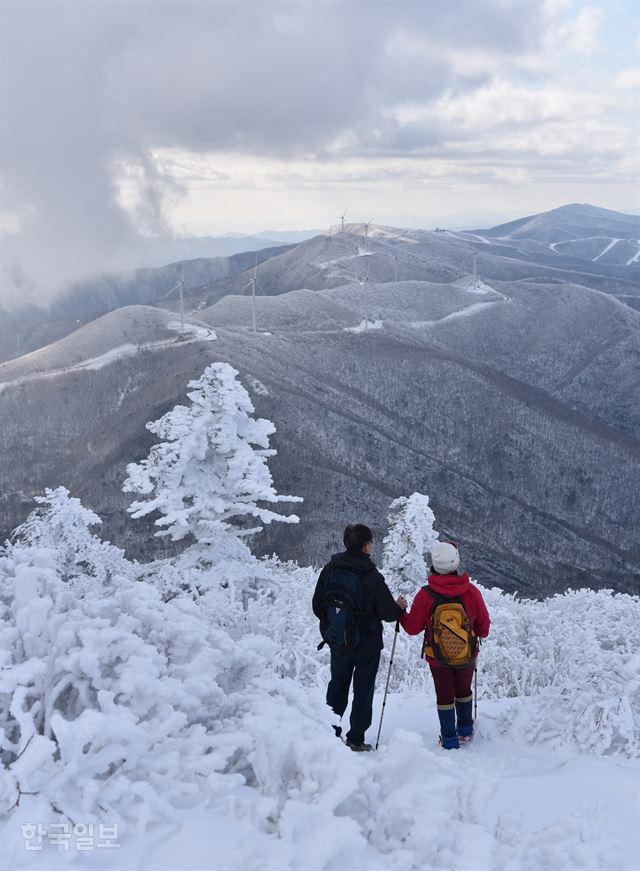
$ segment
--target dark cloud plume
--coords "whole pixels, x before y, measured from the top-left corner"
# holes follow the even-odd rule
[[[401,134],[386,110],[404,101],[430,102],[449,89],[467,86],[454,73],[449,54],[467,42],[475,48],[511,57],[533,48],[543,35],[538,0],[448,2],[228,2],[10,2],[2,3],[2,210],[17,217],[21,230],[4,240],[2,303],[47,302],[73,280],[130,263],[137,245],[137,225],[155,233],[164,227],[165,195],[179,195],[176,184],[161,176],[150,156],[150,148],[173,146],[199,151],[231,150],[258,154],[322,159],[328,153],[336,154],[337,141],[348,141],[351,154],[429,150],[441,132],[411,127]],[[116,166],[124,161],[137,167],[140,194],[134,218],[117,203]]]

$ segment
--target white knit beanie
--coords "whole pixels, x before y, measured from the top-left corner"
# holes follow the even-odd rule
[[[459,552],[455,545],[445,542],[438,542],[433,548],[431,552],[431,559],[433,567],[438,574],[448,574],[454,572],[458,569],[460,562]]]

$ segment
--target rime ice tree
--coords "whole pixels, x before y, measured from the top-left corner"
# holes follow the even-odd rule
[[[429,497],[416,492],[408,497],[400,497],[391,503],[389,517],[389,531],[384,540],[383,571],[389,582],[404,594],[413,593],[419,585],[425,582],[429,570],[424,557],[439,538],[433,527],[435,517],[429,505]]]
[[[91,578],[102,584],[107,584],[115,574],[127,574],[134,565],[125,558],[124,551],[101,539],[91,532],[91,527],[101,526],[102,521],[94,512],[83,506],[79,499],[71,496],[68,489],[62,486],[55,489],[46,489],[43,496],[34,497],[38,506],[30,514],[24,523],[14,531],[9,551],[14,548],[30,548],[47,550],[54,558],[54,564],[59,577],[65,581]]]
[[[300,497],[283,496],[276,493],[266,459],[276,451],[269,448],[269,437],[276,430],[269,420],[253,418],[254,408],[247,392],[237,378],[238,372],[226,363],[216,363],[209,366],[198,380],[189,382],[191,406],[178,405],[158,420],[147,424],[147,428],[163,441],[153,446],[148,457],[139,463],[129,464],[123,490],[145,497],[131,503],[128,510],[135,519],[157,512],[161,515],[154,523],[161,529],[155,535],[168,535],[175,541],[189,536],[202,544],[226,543],[227,550],[230,540],[260,531],[263,527],[247,524],[248,520],[269,524],[273,521],[297,523],[298,516],[279,514],[257,503],[300,502]]]

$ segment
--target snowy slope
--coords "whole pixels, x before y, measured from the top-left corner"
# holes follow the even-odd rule
[[[481,293],[485,299],[481,306],[489,302],[505,301],[508,297],[488,285],[478,282],[478,287],[474,290],[472,281],[465,280],[455,285],[413,280],[396,282],[391,286],[386,283],[369,282],[367,296],[370,318],[392,324],[435,323],[447,317],[456,316],[478,302],[477,294]],[[364,290],[363,284],[353,282],[336,288],[314,291],[306,289],[270,297],[259,296],[256,300],[257,321],[261,329],[269,331],[330,332],[356,327],[362,321]],[[245,296],[226,296],[216,305],[198,312],[198,319],[215,327],[246,328],[251,324],[251,300]],[[426,310],[432,315],[428,322],[424,317]]]
[[[216,871],[243,871],[262,868],[271,871],[387,871],[444,871],[636,871],[640,864],[638,765],[633,761],[586,757],[575,752],[533,746],[499,733],[496,723],[508,702],[483,702],[479,710],[479,733],[470,746],[448,753],[436,746],[437,720],[431,693],[396,693],[388,700],[381,747],[375,755],[352,754],[329,734],[321,690],[301,692],[291,684],[247,716],[246,725],[252,732],[246,760],[258,777],[254,788],[248,788],[236,774],[212,810],[177,812],[172,825],[154,827],[142,849],[131,832],[121,838],[121,848],[105,857],[97,851],[72,864],[76,871],[98,868],[113,871],[209,871],[214,856]],[[65,859],[47,854],[46,871],[60,871],[69,867]],[[17,856],[18,867],[43,868],[43,857]],[[373,722],[379,719],[381,696],[377,694]]]
[[[435,700],[427,668],[418,658],[419,641],[400,634],[379,752],[353,755],[331,732],[324,699],[328,654],[316,652],[317,626],[309,609],[299,607],[311,593],[316,572],[273,560],[197,569],[185,558],[170,565],[128,566],[121,553],[90,536],[59,543],[55,531],[50,540],[37,539],[38,550],[11,549],[0,563],[0,591],[6,611],[3,692],[34,701],[51,680],[85,687],[70,703],[65,719],[51,719],[63,758],[49,759],[51,741],[42,737],[12,764],[1,796],[7,809],[1,836],[9,868],[60,871],[72,858],[77,871],[211,871],[259,871],[387,871],[637,871],[639,855],[640,658],[633,650],[640,618],[640,599],[605,592],[579,591],[540,602],[522,601],[495,590],[483,590],[492,618],[492,631],[480,654],[478,731],[472,744],[450,753],[438,748]],[[119,824],[117,850],[60,851],[43,839],[43,852],[25,851],[20,827],[35,819],[48,830],[68,817]],[[198,606],[184,597],[160,598],[158,586],[163,575],[176,584],[188,567],[200,573]],[[375,740],[390,645],[388,629],[369,740]],[[13,704],[13,719],[21,717],[20,744],[24,744],[39,713],[34,703],[20,714]],[[102,567],[101,588],[81,573]],[[13,612],[25,646],[10,639]],[[258,574],[264,594],[251,593],[251,576]],[[48,651],[49,668],[39,676],[38,661]],[[224,587],[210,583],[221,569],[228,581]],[[68,597],[66,585],[94,594]],[[16,783],[23,792],[15,805]],[[69,530],[74,517],[61,519]]]
[[[174,313],[148,306],[135,305],[121,308],[93,321],[45,348],[24,355],[16,359],[0,364],[0,385],[21,383],[44,374],[57,374],[80,369],[95,369],[121,358],[143,351],[171,347],[177,342],[193,340],[209,340],[215,337],[212,330],[205,325],[193,323],[193,318],[186,319],[185,328],[188,339],[180,337],[180,319]]]

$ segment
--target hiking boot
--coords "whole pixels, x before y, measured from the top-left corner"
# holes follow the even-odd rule
[[[458,736],[459,744],[462,745],[468,743],[472,740],[474,734],[473,731],[470,734],[466,735],[459,734]]]
[[[451,736],[444,736],[440,735],[438,741],[439,745],[444,749],[459,749],[460,744],[459,739],[457,735]]]
[[[352,751],[357,752],[365,752],[372,751],[373,748],[371,744],[363,743],[358,744],[348,741],[347,740],[346,744]]]
[[[332,724],[332,727],[335,733],[336,737],[341,738],[342,734],[342,726],[338,725]]]

